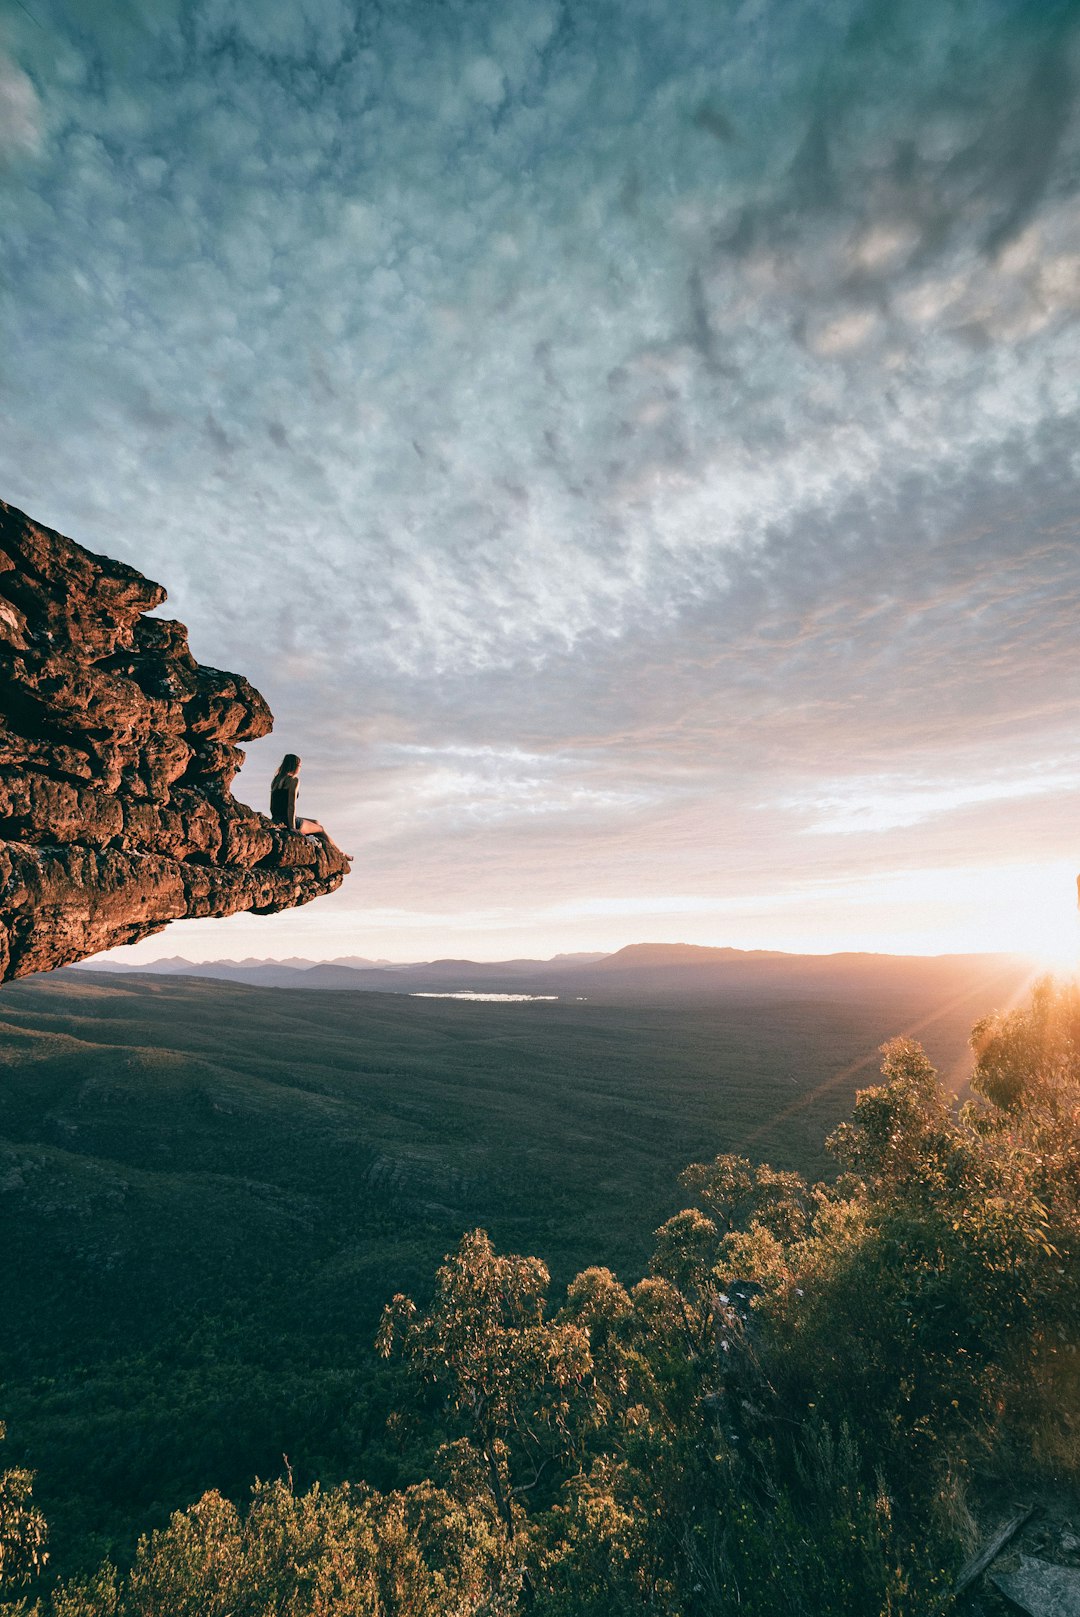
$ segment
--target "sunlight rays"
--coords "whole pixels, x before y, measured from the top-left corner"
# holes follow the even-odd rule
[[[876,1047],[873,1051],[841,1069],[770,1117],[740,1140],[734,1149],[744,1152],[791,1118],[811,1106],[827,1093],[866,1071],[868,1088],[877,1078],[882,1047]],[[917,1021],[898,1031],[896,1037],[916,1039],[936,1022],[967,1002],[978,1005],[987,991],[1012,980],[1010,974],[992,973],[980,984],[948,1000]],[[1034,971],[1018,985],[1013,984],[999,1009],[1006,1012],[1013,1009],[1023,1001],[1040,974],[1038,970]],[[971,1061],[967,1059],[954,1063],[944,1075],[951,1089],[957,1091],[970,1075]]]

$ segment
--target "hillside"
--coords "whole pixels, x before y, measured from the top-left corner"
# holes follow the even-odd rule
[[[403,1459],[387,1452],[371,1338],[382,1303],[398,1289],[424,1294],[436,1263],[468,1227],[485,1225],[502,1248],[539,1253],[563,1283],[580,1267],[605,1262],[629,1279],[643,1270],[656,1226],[681,1204],[676,1176],[688,1160],[740,1148],[813,1174],[825,1167],[821,1139],[876,1070],[878,1044],[901,1028],[916,1026],[945,1072],[960,1070],[971,1021],[1007,997],[970,983],[958,1002],[949,976],[921,1001],[906,977],[871,1005],[781,997],[745,1002],[469,1004],[370,993],[276,992],[177,977],[120,978],[77,971],[7,985],[0,997],[0,1212],[18,1238],[0,1245],[0,1379],[11,1457],[33,1464],[61,1565],[112,1544],[130,1550],[133,1534],[211,1485],[241,1491],[253,1474],[275,1475],[286,1452],[299,1480],[361,1474],[391,1481]]]

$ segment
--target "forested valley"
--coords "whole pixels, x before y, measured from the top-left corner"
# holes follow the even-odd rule
[[[319,1208],[264,1206],[263,1273],[241,1277],[245,1308],[261,1287],[279,1311],[257,1372],[246,1341],[226,1392],[228,1310],[213,1313],[214,1354],[198,1338],[209,1317],[196,1294],[212,1271],[179,1263],[192,1335],[163,1367],[139,1332],[140,1297],[113,1316],[132,1351],[98,1361],[145,1402],[161,1371],[184,1386],[192,1421],[171,1437],[180,1447],[219,1444],[223,1482],[125,1541],[61,1520],[69,1566],[49,1560],[50,1505],[19,1450],[18,1423],[55,1398],[54,1426],[91,1419],[104,1375],[58,1373],[43,1384],[5,1350],[19,1392],[3,1402],[14,1459],[0,1485],[4,1611],[24,1617],[269,1617],[631,1614],[795,1614],[818,1617],[914,1614],[946,1609],[962,1562],[1016,1497],[1075,1501],[1080,1459],[1077,1244],[1080,1233],[1080,990],[1042,982],[1023,1006],[978,1021],[970,1097],[959,1103],[913,1038],[894,1038],[828,1138],[828,1164],[810,1175],[747,1148],[691,1160],[671,1188],[677,1211],[635,1234],[646,1254],[636,1273],[590,1263],[554,1283],[547,1264],[501,1238],[514,1227],[467,1229],[432,1275],[413,1248],[402,1265],[381,1248],[378,1273],[303,1272]],[[228,1426],[287,1383],[302,1469],[282,1451],[243,1489],[228,1471]],[[376,1331],[347,1340],[362,1311],[355,1298],[391,1272],[415,1275],[409,1291],[386,1295]],[[111,1204],[147,1192],[128,1180],[80,1181],[77,1194],[99,1201],[94,1238],[106,1243]],[[292,1309],[320,1309],[345,1352],[330,1375]],[[107,1421],[98,1428],[103,1486],[154,1455],[109,1452]],[[416,1241],[379,1202],[387,1240]],[[27,1282],[9,1251],[5,1286],[11,1298]],[[215,1103],[178,1095],[175,1122]],[[41,1320],[16,1323],[31,1358]],[[225,1201],[212,1204],[214,1230],[229,1229]],[[343,1459],[351,1440],[364,1462],[353,1472]],[[204,1159],[205,1197],[215,1190],[213,1165]],[[211,1257],[228,1275],[228,1240]],[[56,1045],[54,1080],[71,1055]],[[110,1294],[106,1254],[99,1296]],[[231,1325],[242,1342],[244,1306]]]

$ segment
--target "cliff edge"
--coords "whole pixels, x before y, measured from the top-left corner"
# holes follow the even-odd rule
[[[237,743],[266,735],[274,722],[265,700],[244,678],[195,663],[183,624],[143,615],[166,599],[165,590],[126,565],[94,554],[0,501],[0,981],[47,969],[156,933],[174,919],[276,912],[336,890],[348,872],[348,861],[332,843],[290,832],[235,800],[229,788],[244,756]]]

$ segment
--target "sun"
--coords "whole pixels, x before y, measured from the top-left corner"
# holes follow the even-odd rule
[[[1037,879],[1014,890],[1010,895],[1018,946],[1022,952],[1029,954],[1035,964],[1059,977],[1075,977],[1080,975],[1080,910],[1077,906],[1077,891],[1075,882],[1066,883],[1059,878],[1052,887]]]
[[[1070,978],[1080,976],[1080,912],[1077,907],[1077,865],[1060,859],[1054,861],[1014,863],[940,871],[911,884],[910,899],[923,916],[926,953],[950,950],[998,952],[1028,957],[1037,971]]]

